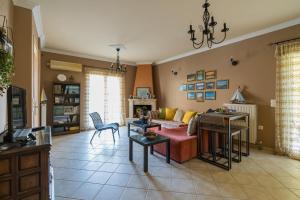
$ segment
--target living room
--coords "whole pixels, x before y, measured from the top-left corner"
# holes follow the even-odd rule
[[[0,0],[1,40],[0,99],[0,199],[189,199],[300,199],[300,119],[299,115],[300,57],[300,4],[297,0],[279,1],[236,1],[220,2],[212,0],[172,1],[109,1],[96,0],[87,2],[81,1]]]

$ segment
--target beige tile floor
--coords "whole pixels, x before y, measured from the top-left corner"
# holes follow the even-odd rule
[[[143,158],[142,147],[134,143],[134,163],[128,162],[128,143],[127,130],[124,126],[121,130],[121,137],[116,136],[116,142],[114,145],[110,131],[105,133],[99,137],[95,137],[92,146],[89,142],[93,132],[83,132],[79,134],[64,136],[58,136],[53,138],[53,145],[51,153],[51,162],[54,168],[55,186],[55,195],[57,200],[66,199],[103,199],[112,200],[116,199],[127,200],[215,200],[227,199],[276,200],[285,200],[300,199],[300,162],[283,157],[273,155],[264,151],[252,150],[250,157],[243,157],[242,163],[238,164],[234,163],[231,171],[229,172],[206,163],[197,159],[192,160],[183,164],[179,164],[173,161],[169,164],[165,163],[164,158],[158,155],[149,155],[149,173],[144,173],[142,168]]]

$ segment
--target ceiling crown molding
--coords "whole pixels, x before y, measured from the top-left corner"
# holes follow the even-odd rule
[[[212,48],[205,47],[195,50],[189,51],[185,53],[180,54],[166,59],[155,62],[156,65],[161,64],[169,62],[183,58],[200,53],[214,49],[221,47],[239,42],[245,40],[253,38],[259,36],[267,34],[273,32],[283,29],[300,24],[300,18],[296,18],[296,19],[285,22],[271,27],[267,28],[254,32],[247,34],[234,38],[226,40],[223,43],[214,45]]]
[[[148,61],[144,61],[146,62],[136,62],[136,65],[151,65],[155,63]]]
[[[38,6],[38,4],[33,2],[34,1],[26,0],[13,0],[13,4],[16,6],[22,7],[30,10],[34,10],[32,9],[36,6]]]
[[[40,5],[32,1],[28,0],[13,0],[13,4],[16,6],[17,6],[31,10],[32,10],[32,12],[36,27],[38,35],[38,37],[40,38],[40,42],[42,49],[45,45],[45,36],[43,30],[42,20],[41,16]]]
[[[100,61],[109,62],[115,62],[116,60],[114,59],[101,57],[89,55],[78,53],[72,52],[61,50],[52,49],[48,48],[43,48],[42,50],[43,52],[47,52],[51,53],[60,54],[64,55],[77,57],[89,59]],[[121,61],[121,64],[124,64],[132,66],[136,66],[136,63],[134,62],[126,62]]]

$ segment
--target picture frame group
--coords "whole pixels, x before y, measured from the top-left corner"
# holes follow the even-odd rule
[[[217,80],[216,83],[216,89],[229,89],[229,80]]]
[[[204,92],[188,92],[187,95],[187,99],[190,100],[196,100],[198,102],[204,102],[204,100],[216,100],[216,91],[206,91]]]
[[[185,84],[180,85],[179,90],[182,91],[187,91],[187,99],[190,100],[195,100],[198,102],[203,102],[206,100],[216,100],[216,90],[220,90],[229,89],[229,81],[228,79],[224,79],[216,80],[217,78],[217,71],[215,70],[211,70],[207,71],[203,70],[200,70],[195,73],[191,74],[193,73],[187,75],[187,83]]]
[[[216,100],[216,91],[206,91],[205,94],[205,100]]]

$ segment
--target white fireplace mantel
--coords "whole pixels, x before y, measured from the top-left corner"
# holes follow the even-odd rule
[[[129,118],[133,118],[134,116],[134,105],[151,105],[152,112],[153,111],[155,111],[157,109],[156,106],[157,99],[128,99],[129,103]]]

